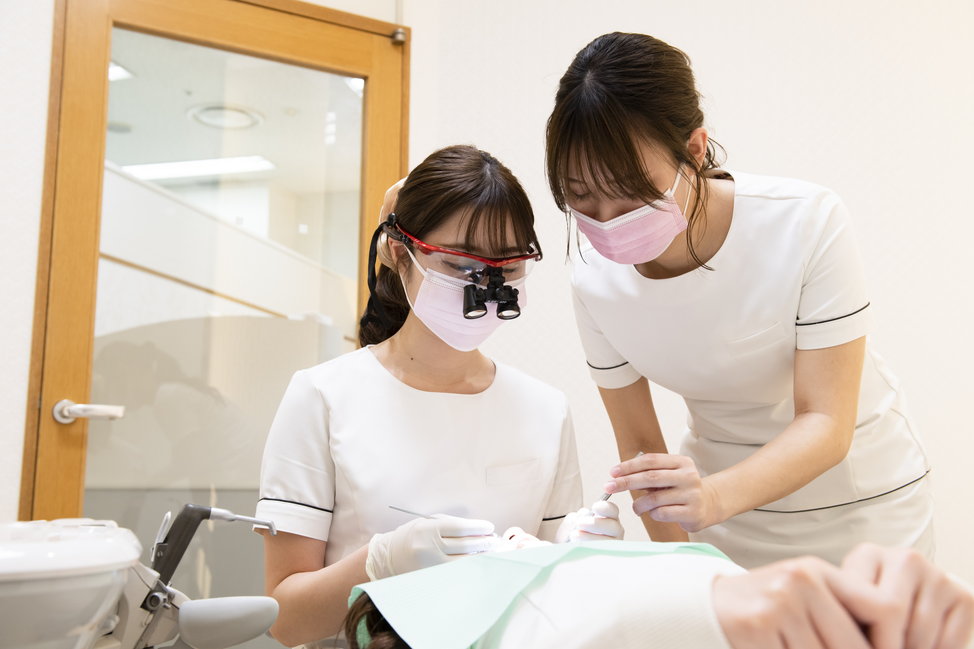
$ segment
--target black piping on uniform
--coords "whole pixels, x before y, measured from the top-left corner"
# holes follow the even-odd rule
[[[597,370],[611,370],[629,364],[627,360],[617,365],[609,367],[599,367],[594,365],[587,361],[586,360],[586,364],[591,368]]]
[[[786,514],[795,513],[804,513],[829,509],[864,502],[890,494],[913,484],[923,479],[929,473],[928,469],[923,475],[911,481],[884,493],[869,497],[834,505],[808,509],[798,510],[774,510],[757,508],[752,511],[760,511],[765,512]]]
[[[811,322],[802,323],[796,322],[796,326],[805,326],[816,325],[830,322],[850,317],[864,310],[870,306],[869,301],[867,304],[857,310],[845,315],[833,318]]]
[[[552,517],[542,518],[542,522],[557,520],[565,518],[568,514],[563,514],[563,515]]]
[[[258,502],[263,500],[280,502],[298,505],[333,514],[333,510],[299,502],[288,500],[275,498],[261,497]]]

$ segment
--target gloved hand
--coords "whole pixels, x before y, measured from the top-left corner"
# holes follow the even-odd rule
[[[549,541],[542,540],[528,533],[521,528],[516,526],[509,528],[504,532],[493,546],[491,552],[501,552],[520,549],[550,545]]]
[[[619,520],[619,510],[616,505],[608,501],[599,500],[594,503],[591,508],[582,508],[575,512],[569,513],[560,525],[555,538],[556,543],[615,539],[621,541],[624,537],[624,530]]]
[[[416,518],[389,532],[374,535],[370,541],[365,569],[371,581],[439,564],[461,555],[489,551],[498,537],[493,535],[494,525],[488,521],[476,519],[466,519],[437,513],[429,518]]]

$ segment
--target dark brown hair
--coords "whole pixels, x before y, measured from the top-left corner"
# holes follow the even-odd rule
[[[687,238],[691,257],[704,267],[693,246],[693,234],[704,214],[707,192],[704,172],[719,167],[717,149],[724,150],[715,141],[709,140],[703,164],[698,166],[688,150],[687,142],[692,131],[704,124],[689,58],[682,51],[648,35],[615,32],[598,37],[579,52],[561,79],[546,131],[546,160],[548,180],[556,205],[567,213],[566,181],[580,171],[585,172],[599,187],[589,188],[611,197],[637,198],[648,203],[662,199],[667,188],[655,187],[643,164],[637,148],[641,143],[661,147],[680,163],[695,171],[693,184],[697,197],[688,216]]]
[[[431,154],[409,174],[398,195],[394,212],[396,221],[405,231],[422,240],[426,234],[457,214],[462,214],[466,228],[465,247],[471,249],[478,234],[483,234],[489,249],[478,252],[490,256],[500,256],[509,245],[506,239],[508,224],[513,226],[516,247],[522,252],[541,251],[534,228],[534,215],[526,193],[511,171],[490,154],[472,146],[457,145],[438,150]],[[400,329],[409,313],[409,306],[397,271],[383,265],[370,281],[370,298],[360,322],[359,339],[362,346],[384,341]],[[377,245],[382,245],[379,235],[388,225],[381,224],[373,237],[370,258],[374,262]]]
[[[344,621],[344,632],[350,649],[410,649],[409,645],[405,643],[381,614],[367,594],[363,593],[350,606]],[[362,623],[370,639],[367,645],[360,644],[358,633]]]

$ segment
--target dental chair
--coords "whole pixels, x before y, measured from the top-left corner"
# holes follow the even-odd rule
[[[266,527],[276,534],[273,523],[236,515],[227,510],[188,504],[173,521],[167,512],[155,541],[149,566],[140,563],[141,545],[132,532],[111,522],[88,519],[18,522],[0,525],[0,649],[147,649],[174,642],[174,649],[223,649],[241,644],[266,632],[277,617],[278,607],[273,598],[254,596],[191,600],[168,584],[201,521],[205,520],[239,520]]]

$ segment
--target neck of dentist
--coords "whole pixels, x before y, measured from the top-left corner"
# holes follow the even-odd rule
[[[477,349],[465,352],[456,350],[431,332],[415,314],[410,312],[403,326],[396,334],[372,349],[382,365],[399,380],[413,388],[425,391],[467,394],[475,394],[483,391],[493,383],[495,372],[494,363]]]
[[[714,256],[724,242],[731,224],[734,201],[734,181],[716,178],[705,178],[708,187],[707,198],[699,221],[679,235],[656,259],[633,266],[639,274],[649,279],[666,279],[684,274],[700,267],[690,254],[689,237],[693,236],[694,248],[700,260],[706,263]],[[687,206],[683,212],[688,218],[699,198],[695,188],[695,178],[682,178],[673,198],[681,208]]]

